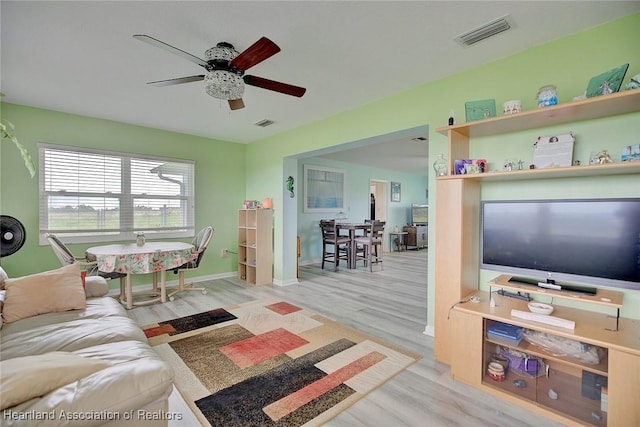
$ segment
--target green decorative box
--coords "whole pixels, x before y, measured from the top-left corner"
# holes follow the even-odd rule
[[[466,122],[469,122],[483,119],[491,117],[496,117],[496,105],[494,99],[489,99],[485,100],[471,101],[465,103]]]

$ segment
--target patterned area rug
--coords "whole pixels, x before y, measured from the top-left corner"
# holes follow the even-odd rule
[[[262,300],[218,309],[145,327],[145,332],[151,345],[174,368],[176,387],[204,426],[317,426],[329,420],[418,359],[416,355],[296,306],[280,300],[266,301]]]

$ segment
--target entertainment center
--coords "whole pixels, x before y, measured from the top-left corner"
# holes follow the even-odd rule
[[[450,365],[452,377],[508,401],[569,425],[640,426],[640,340],[640,320],[618,317],[622,302],[621,292],[598,289],[594,295],[510,283],[504,274],[485,284],[492,288],[570,299],[572,307],[556,306],[553,316],[576,322],[574,330],[513,317],[512,310],[528,311],[527,301],[480,290],[480,234],[481,188],[483,182],[505,182],[640,174],[640,162],[630,162],[460,175],[436,177],[435,326],[435,357],[439,361]],[[617,93],[520,113],[440,128],[438,132],[448,137],[448,153],[449,171],[453,170],[453,160],[470,158],[471,138],[495,135],[640,112],[640,90]],[[567,339],[596,348],[603,356],[598,364],[591,365],[553,354],[523,341],[516,345],[500,343],[488,337],[488,331],[496,322],[544,334],[553,339]],[[542,375],[520,382],[508,372],[504,381],[487,367],[499,346],[544,360],[549,370]],[[607,381],[607,394],[603,394],[602,381]]]

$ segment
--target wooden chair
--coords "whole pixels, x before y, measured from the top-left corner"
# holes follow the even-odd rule
[[[324,269],[325,262],[329,262],[334,263],[334,271],[337,271],[340,260],[345,260],[349,266],[350,255],[351,239],[347,236],[341,236],[337,230],[335,220],[321,220],[319,225],[322,233],[322,263],[321,268]],[[332,248],[332,252],[328,250]]]
[[[176,293],[187,291],[200,291],[205,295],[207,292],[206,288],[200,287],[194,287],[192,283],[185,285],[184,280],[184,275],[185,271],[197,269],[210,242],[213,236],[214,231],[213,227],[208,226],[198,232],[192,241],[192,243],[197,251],[197,257],[191,261],[171,270],[174,274],[178,274],[178,279],[179,283],[177,287],[171,289],[167,296],[170,301],[174,301]]]
[[[356,250],[356,262],[360,260],[364,261],[365,266],[369,266],[369,271],[373,272],[373,264],[380,264],[381,269],[383,269],[383,250],[382,245],[384,233],[385,222],[379,221],[368,221],[369,227],[366,231],[364,236],[359,236],[354,239],[355,247],[363,247],[363,251]]]

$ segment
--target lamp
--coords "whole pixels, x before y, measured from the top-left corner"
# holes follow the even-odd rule
[[[215,98],[227,100],[236,100],[242,98],[244,90],[244,81],[240,76],[230,71],[218,70],[214,70],[206,73],[204,78],[205,84],[205,91],[211,96]]]
[[[244,91],[244,81],[242,78],[242,72],[236,72],[229,70],[229,63],[240,54],[238,53],[231,44],[224,42],[220,42],[216,46],[209,49],[205,52],[205,57],[208,62],[213,61],[216,68],[207,71],[204,78],[205,84],[205,91],[211,96],[219,99],[230,100],[234,100],[241,99]]]

